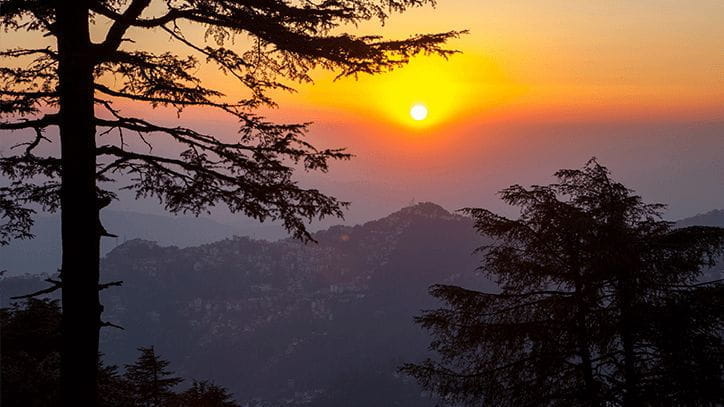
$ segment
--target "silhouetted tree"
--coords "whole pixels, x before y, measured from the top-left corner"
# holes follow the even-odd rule
[[[686,405],[721,406],[724,402],[724,342],[721,337],[724,330],[724,285],[720,283],[709,283],[699,286],[681,287],[652,306],[646,307],[646,320],[642,321],[645,339],[651,343],[643,351],[655,350],[644,355],[652,358],[645,366],[642,399],[652,405]]]
[[[61,402],[60,379],[60,329],[61,313],[57,300],[28,298],[24,303],[15,303],[11,307],[0,309],[0,406],[34,407],[58,406]],[[135,363],[127,366],[126,372],[121,375],[117,366],[104,364],[100,355],[98,361],[98,382],[99,396],[98,405],[110,407],[170,406],[189,407],[232,407],[237,405],[232,396],[225,388],[206,381],[194,381],[190,388],[177,394],[172,389],[182,381],[167,370],[169,363],[159,358],[151,347],[139,349],[141,354]]]
[[[0,406],[57,406],[60,402],[60,335],[61,311],[57,300],[30,298],[21,303],[14,303],[11,307],[0,309],[0,386],[1,391]],[[132,392],[125,386],[125,382],[117,373],[117,367],[104,365],[100,358],[98,362],[100,395],[100,406],[130,406]]]
[[[177,395],[171,403],[172,406],[185,407],[238,407],[239,405],[234,400],[232,395],[224,388],[207,381],[194,381],[189,389]]]
[[[478,249],[484,255],[481,269],[498,282],[500,292],[485,293],[454,286],[433,285],[431,293],[448,304],[446,308],[428,311],[416,320],[435,334],[431,347],[440,358],[402,367],[424,386],[452,403],[516,406],[540,405],[581,406],[621,405],[626,406],[658,405],[676,401],[708,406],[722,401],[722,311],[721,283],[696,284],[703,267],[711,266],[724,247],[724,229],[708,227],[673,229],[671,223],[661,220],[662,205],[646,204],[622,184],[612,180],[608,170],[592,159],[583,169],[557,171],[558,183],[528,188],[513,186],[500,192],[505,203],[521,207],[520,218],[511,220],[483,209],[467,209],[480,233],[494,238],[494,244]]]
[[[155,352],[153,347],[143,348],[137,349],[142,353],[134,364],[126,365],[126,371],[123,377],[128,383],[137,401],[136,405],[148,407],[157,407],[167,405],[174,394],[173,390],[183,379],[173,376],[173,372],[167,370],[169,362],[161,359]]]
[[[342,76],[379,73],[404,64],[416,53],[450,54],[440,46],[458,32],[414,36],[404,40],[386,40],[376,36],[356,36],[340,32],[342,26],[372,19],[386,20],[389,13],[434,3],[430,0],[336,0],[316,2],[289,0],[256,1],[196,0],[95,0],[63,1],[4,0],[0,9],[0,25],[3,29],[36,33],[37,47],[20,47],[2,51],[0,56],[11,62],[0,70],[0,114],[16,121],[0,121],[0,130],[26,130],[21,154],[0,158],[0,173],[12,182],[0,188],[0,210],[5,223],[0,226],[0,243],[30,236],[32,208],[62,211],[62,279],[53,287],[62,288],[63,332],[61,371],[66,404],[91,405],[95,403],[97,344],[102,309],[99,300],[99,239],[107,233],[99,222],[99,211],[116,198],[112,191],[101,189],[98,183],[129,175],[128,188],[141,197],[156,196],[169,211],[199,213],[218,203],[259,220],[278,219],[295,236],[309,240],[304,221],[330,215],[341,216],[342,203],[315,190],[302,188],[292,178],[294,168],[327,171],[328,160],[349,158],[342,150],[318,150],[303,139],[307,124],[274,124],[253,113],[258,106],[274,106],[269,90],[292,90],[288,81],[309,82],[309,72],[316,67],[335,70]],[[240,120],[240,136],[223,138],[182,127],[153,123],[147,118],[125,116],[113,102],[122,100],[182,110],[189,107],[218,109]],[[246,88],[246,98],[230,103],[220,91],[207,87],[196,74],[202,59]],[[189,54],[151,51],[148,38],[163,35],[173,43],[169,49],[185,49]],[[56,138],[45,130],[57,126],[60,145],[59,154],[39,155],[39,146]],[[162,155],[150,147],[161,139],[170,140],[181,147],[182,153]]]
[[[18,303],[9,308],[0,309],[0,386],[1,392],[0,405],[9,407],[18,406],[50,406],[56,404],[59,398],[59,371],[60,325],[61,317],[58,301],[30,299],[23,304]]]
[[[132,384],[123,377],[119,372],[118,366],[112,365],[104,365],[99,357],[98,376],[98,404],[103,407],[134,407],[138,406],[137,397],[134,391]]]

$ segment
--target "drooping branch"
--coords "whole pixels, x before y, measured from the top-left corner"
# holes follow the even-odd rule
[[[312,189],[302,189],[291,178],[293,168],[254,168],[247,165],[246,169],[233,166],[228,160],[212,161],[207,155],[190,148],[177,158],[162,157],[123,150],[115,146],[106,145],[98,148],[98,155],[113,158],[101,171],[105,173],[119,172],[133,175],[132,184],[124,188],[135,190],[139,197],[156,196],[163,201],[167,209],[173,212],[189,212],[197,214],[218,202],[222,202],[233,212],[241,212],[248,216],[262,221],[266,219],[280,220],[289,231],[299,238],[311,241],[311,235],[306,231],[305,222],[326,216],[342,216],[341,208],[347,205]]]
[[[4,157],[0,158],[0,173],[9,179],[24,182],[29,181],[38,177],[44,177],[50,180],[60,177],[61,169],[60,159],[53,157],[41,157],[30,154],[20,156]]]
[[[98,285],[98,290],[100,291],[113,287],[119,287],[123,285],[123,281],[118,280],[120,281],[112,281],[107,283],[103,283]]]
[[[345,159],[351,156],[340,149],[319,151],[300,139],[305,127],[297,125],[275,125],[254,119],[249,118],[249,125],[245,127],[245,131],[257,131],[259,137],[254,137],[250,134],[244,138],[250,141],[254,139],[255,143],[247,142],[226,143],[213,136],[200,133],[191,129],[180,127],[173,128],[154,124],[142,119],[121,116],[117,111],[110,109],[116,120],[96,119],[96,124],[102,127],[124,129],[140,133],[163,133],[192,148],[200,149],[216,155],[223,159],[234,161],[234,166],[251,170],[284,170],[279,160],[287,157],[296,163],[303,162],[305,169],[327,171],[327,159]],[[256,164],[251,164],[252,157]]]
[[[260,2],[244,0],[233,2],[220,1],[214,2],[204,2],[203,8],[196,2],[177,3],[172,6],[167,2],[168,9],[161,15],[156,17],[129,19],[109,5],[101,2],[96,2],[91,5],[91,10],[113,21],[136,27],[151,28],[158,27],[182,19],[192,19],[196,16],[212,15],[226,15],[248,13],[264,14],[280,23],[293,24],[301,29],[305,29],[311,32],[323,33],[344,23],[355,24],[361,21],[376,18],[383,22],[388,18],[390,11],[401,12],[410,7],[418,7],[429,4],[434,5],[434,0],[392,0],[370,1],[342,0],[328,1],[321,3],[304,2],[302,6],[291,5],[285,1],[279,0]]]
[[[0,25],[7,29],[16,30],[39,31],[45,31],[52,35],[55,34],[54,21],[55,23],[54,8],[52,2],[17,0],[5,0],[0,8]]]
[[[273,124],[252,112],[261,105],[276,106],[268,91],[275,89],[294,91],[287,81],[300,82],[311,81],[310,72],[317,67],[336,70],[340,76],[382,72],[407,63],[414,54],[429,53],[446,56],[454,52],[443,48],[444,43],[462,33],[453,31],[445,33],[413,36],[405,40],[386,40],[380,37],[339,34],[338,27],[371,19],[385,20],[389,13],[433,3],[427,0],[335,0],[319,2],[269,1],[182,0],[165,3],[165,8],[151,7],[152,0],[90,1],[91,21],[95,25],[94,15],[110,21],[104,39],[86,50],[94,70],[96,102],[107,114],[96,114],[97,137],[116,131],[120,138],[119,146],[105,145],[98,149],[97,181],[108,182],[115,176],[133,176],[130,188],[140,196],[156,196],[171,210],[197,213],[219,203],[258,219],[281,219],[294,234],[308,238],[303,221],[320,216],[340,215],[344,204],[315,190],[300,188],[292,178],[295,169],[327,171],[329,161],[351,157],[341,149],[316,149],[303,138],[309,124]],[[0,113],[31,118],[0,123],[0,130],[34,129],[35,135],[17,145],[22,146],[29,161],[46,136],[42,131],[58,123],[56,114],[47,111],[58,104],[57,81],[59,52],[51,47],[0,51],[0,57],[33,59],[27,66],[0,68]],[[234,141],[179,126],[162,126],[143,119],[126,117],[110,105],[116,98],[182,110],[190,106],[222,110],[240,121],[239,137]],[[37,14],[30,5],[14,1],[0,13],[4,25],[19,29],[44,29],[53,36],[54,10],[50,7]],[[221,91],[207,87],[196,73],[203,58],[240,82],[250,95],[237,102],[229,102]],[[5,189],[5,197],[14,196],[24,202],[38,201],[53,209],[59,171],[36,173],[48,179],[27,189],[16,183]],[[137,45],[135,33],[158,28],[189,50],[190,55],[150,52]],[[151,151],[158,136],[169,137],[186,148],[179,156],[161,157]],[[148,154],[132,150],[125,138],[129,135],[138,137],[149,149]],[[207,30],[202,41],[189,36],[184,29],[195,24]],[[248,35],[250,41],[235,42],[233,48],[223,45],[240,35]],[[23,26],[22,18],[38,19],[37,25]]]
[[[53,142],[43,134],[47,127],[58,124],[58,118],[57,114],[48,114],[39,119],[32,120],[22,119],[20,121],[12,122],[0,122],[0,130],[10,130],[33,129],[35,134],[32,140],[27,142],[22,142],[15,145],[10,149],[25,146],[25,155],[27,156],[32,154],[42,141]]]
[[[35,212],[29,205],[36,205],[45,210],[50,211],[57,210],[59,203],[59,191],[60,187],[58,180],[60,173],[60,162],[57,158],[49,157],[39,157],[27,152],[22,156],[0,157],[0,175],[9,180],[8,184],[0,187],[0,246],[8,244],[11,239],[26,239],[34,237],[30,231],[33,222],[32,217]]]
[[[20,62],[13,67],[0,66],[0,115],[23,116],[33,115],[39,113],[41,107],[54,104],[57,99],[56,80],[57,54],[49,48],[41,49],[20,49],[0,51],[0,58],[19,58],[36,56],[33,60],[26,64]]]
[[[43,280],[52,284],[50,287],[43,289],[24,295],[11,297],[12,300],[24,299],[33,298],[38,296],[50,294],[58,290],[62,289],[62,281],[49,278]]]
[[[101,84],[96,84],[95,89],[100,92],[109,96],[144,102],[148,102],[155,105],[173,106],[180,110],[189,106],[201,106],[218,108],[242,118],[243,114],[236,110],[241,105],[214,102],[200,95],[191,96],[187,94],[178,99],[166,96],[158,96],[158,92],[152,92],[155,94],[149,95],[138,94],[116,90]],[[174,90],[178,91],[181,90],[177,88]]]
[[[249,99],[243,102],[243,105],[248,108],[252,108],[257,107],[262,104],[273,107],[277,107],[277,105],[270,97],[266,95],[266,90],[275,89],[290,92],[296,91],[291,87],[286,85],[281,82],[268,78],[267,75],[258,75],[259,70],[255,68],[254,64],[247,62],[245,57],[241,56],[234,51],[223,47],[200,46],[193,43],[185,37],[179,28],[170,29],[164,25],[160,27],[175,39],[195,51],[205,56],[207,61],[216,63],[223,73],[232,75],[254,95]]]
[[[0,58],[4,57],[15,58],[38,55],[39,54],[43,55],[57,59],[57,53],[49,47],[44,48],[40,48],[32,49],[21,48],[9,49],[0,51]]]
[[[26,207],[14,199],[14,194],[7,193],[3,189],[5,188],[0,188],[0,213],[2,213],[2,223],[0,223],[0,246],[5,246],[15,239],[28,239],[34,236],[29,232],[33,222],[32,216],[35,212],[31,209]]]

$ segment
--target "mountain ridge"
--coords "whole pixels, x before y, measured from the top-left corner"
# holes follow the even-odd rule
[[[317,244],[288,239],[271,242],[238,236],[194,247],[163,246],[146,240],[131,240],[115,248],[102,261],[102,281],[124,280],[124,286],[103,291],[104,319],[124,327],[125,331],[103,330],[101,348],[110,363],[125,364],[134,357],[136,347],[154,345],[160,354],[169,359],[177,373],[188,378],[206,377],[233,390],[239,399],[250,405],[330,406],[379,405],[423,406],[432,405],[413,381],[396,373],[399,364],[426,356],[428,338],[412,321],[419,310],[437,304],[426,292],[430,284],[444,282],[480,287],[488,284],[474,273],[478,261],[470,254],[480,242],[469,218],[448,212],[436,204],[423,203],[357,226],[336,226],[314,233]],[[3,292],[10,295],[29,288],[30,279],[3,279]],[[379,391],[375,395],[367,392],[371,381]]]
[[[110,251],[102,261],[102,281],[124,280],[124,286],[102,291],[106,320],[124,327],[125,331],[103,330],[101,348],[110,363],[123,364],[135,358],[136,347],[154,345],[182,377],[210,379],[234,391],[236,398],[250,406],[367,406],[372,405],[431,406],[435,403],[412,381],[396,372],[401,363],[426,358],[429,338],[412,320],[422,310],[438,306],[426,291],[434,283],[454,284],[488,291],[495,286],[475,271],[480,259],[471,252],[486,242],[473,228],[473,220],[428,201],[398,210],[385,217],[353,226],[338,225],[313,233],[316,243],[305,243],[289,238],[271,242],[238,236],[196,246],[176,247],[140,239],[130,240]],[[27,293],[44,286],[41,277],[27,276],[0,279],[5,305],[7,296]]]
[[[724,227],[724,209],[716,209],[706,212],[702,213],[689,217],[680,220],[676,222],[677,227],[696,226],[707,226]]]

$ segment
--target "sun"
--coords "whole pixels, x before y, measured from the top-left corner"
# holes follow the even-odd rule
[[[427,118],[428,114],[428,110],[426,106],[422,104],[416,104],[411,107],[411,108],[409,113],[412,118],[417,121],[421,121]]]

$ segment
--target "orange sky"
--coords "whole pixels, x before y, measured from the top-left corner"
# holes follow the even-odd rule
[[[420,58],[407,67],[392,74],[333,82],[330,75],[319,74],[315,86],[301,86],[298,94],[279,98],[288,111],[315,109],[321,121],[345,113],[393,126],[413,124],[406,114],[411,104],[421,101],[430,107],[429,126],[461,121],[496,120],[505,117],[549,121],[572,121],[610,119],[647,119],[676,116],[686,119],[724,118],[724,2],[717,0],[684,1],[658,0],[516,1],[442,0],[436,9],[419,9],[392,18],[381,33],[391,36],[404,36],[411,33],[443,31],[450,29],[469,29],[472,33],[450,45],[464,52],[445,61],[435,58]],[[377,32],[378,26],[368,25],[360,28],[361,33]]]
[[[274,119],[293,122],[315,121],[310,139],[325,147],[347,146],[357,156],[352,162],[335,165],[328,181],[332,192],[346,190],[332,185],[362,183],[374,190],[395,189],[398,199],[431,199],[455,207],[493,202],[496,190],[512,183],[545,182],[556,168],[580,165],[595,154],[637,188],[649,194],[652,200],[670,201],[677,215],[724,205],[724,188],[724,174],[720,157],[724,156],[724,0],[440,0],[436,9],[417,9],[392,17],[384,27],[371,23],[349,29],[356,33],[403,37],[416,33],[468,29],[471,33],[449,45],[463,52],[447,61],[432,57],[419,57],[408,66],[390,74],[335,81],[332,73],[314,72],[315,84],[298,85],[298,93],[276,95],[281,108],[265,113]],[[204,111],[190,111],[182,117],[183,124],[232,136],[236,125],[232,118]],[[204,67],[200,72],[207,85],[216,86],[235,99],[243,93],[231,79]],[[162,32],[136,38],[150,49],[167,50],[174,46]],[[34,41],[25,35],[3,33],[0,41],[3,48]],[[409,108],[419,102],[430,109],[427,120],[416,122],[409,117]],[[155,111],[156,119],[171,122],[178,121],[174,112]],[[677,183],[669,188],[649,174]],[[686,200],[697,195],[707,198],[695,205]],[[135,106],[129,110],[149,109]]]
[[[388,152],[399,151],[398,160],[388,160],[388,165],[413,170],[418,166],[409,154],[444,163],[459,162],[457,150],[481,150],[491,137],[478,127],[613,122],[697,122],[724,121],[724,1],[701,0],[694,3],[681,0],[584,0],[580,1],[560,0],[441,0],[436,9],[424,8],[393,16],[383,28],[377,23],[368,23],[352,31],[361,34],[380,34],[392,38],[423,32],[469,29],[471,33],[449,45],[463,52],[446,60],[436,57],[419,57],[406,67],[384,75],[334,80],[334,73],[316,71],[313,84],[297,85],[297,94],[278,93],[279,109],[265,113],[275,119],[286,121],[314,121],[313,137],[325,145],[346,146],[359,157],[349,167],[351,172],[369,173],[362,163]],[[243,95],[231,79],[203,70],[208,84],[217,85],[235,99]],[[419,102],[429,107],[428,119],[418,122],[410,119],[409,108]],[[224,117],[190,112],[187,119],[216,126]],[[169,46],[163,35],[154,38],[159,48]],[[439,156],[442,150],[452,155]]]
[[[724,2],[717,0],[605,0],[485,0],[441,0],[435,9],[427,7],[392,16],[384,27],[373,21],[348,30],[358,34],[381,34],[389,38],[397,38],[416,33],[468,29],[470,34],[449,44],[463,52],[447,61],[432,57],[415,59],[409,66],[391,74],[334,81],[334,73],[316,72],[315,83],[296,86],[299,93],[277,95],[282,109],[272,114],[277,117],[308,120],[310,113],[316,121],[334,120],[342,115],[356,117],[383,127],[406,126],[411,129],[467,121],[487,121],[505,118],[539,121],[581,121],[607,119],[647,119],[676,116],[685,119],[724,118]],[[217,86],[233,98],[243,94],[231,78],[218,75],[214,69],[201,69],[207,84]],[[179,47],[160,31],[157,35],[142,35],[144,47],[163,51]],[[416,102],[425,103],[430,109],[430,119],[414,126],[408,115],[409,107]],[[96,29],[98,40],[104,30]]]
[[[401,38],[415,33],[467,29],[471,33],[449,45],[463,52],[446,61],[436,57],[419,57],[408,66],[390,74],[335,81],[333,72],[315,72],[315,84],[297,85],[298,94],[277,94],[282,110],[270,114],[287,119],[329,121],[344,116],[381,126],[378,130],[418,130],[453,123],[510,119],[551,122],[623,119],[653,119],[659,117],[689,119],[723,119],[724,112],[724,2],[717,0],[605,0],[485,0],[441,0],[435,9],[428,7],[413,9],[401,15],[393,15],[384,27],[374,21],[347,29],[357,34],[380,34],[390,38]],[[130,33],[141,48],[161,51],[176,50],[187,52],[160,30],[157,35]],[[210,67],[199,70],[207,85],[216,86],[233,99],[242,96],[243,90],[232,80]],[[4,47],[38,42],[36,35],[3,33],[0,44]],[[428,120],[418,124],[408,118],[409,107],[415,103],[425,103],[431,112]],[[95,40],[100,40],[106,28],[101,18],[94,32]]]

